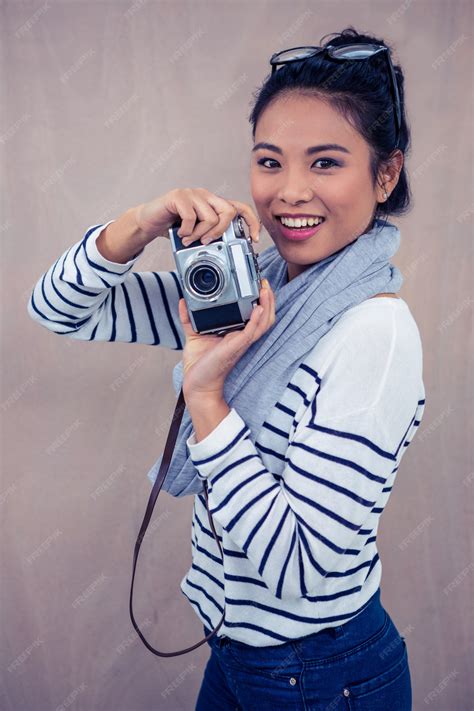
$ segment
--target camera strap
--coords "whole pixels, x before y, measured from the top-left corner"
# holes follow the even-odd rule
[[[208,636],[192,646],[176,652],[161,652],[155,649],[144,637],[135,620],[132,607],[133,591],[136,568],[140,547],[151,518],[154,507],[170,464],[183,413],[185,408],[185,403],[183,392],[181,388],[166,441],[162,462],[150,495],[145,514],[135,546],[133,560],[133,570],[130,594],[129,607],[130,616],[134,627],[140,638],[146,647],[155,654],[162,657],[171,657],[187,653],[198,647],[211,638],[221,626],[224,620],[225,610],[219,623]],[[207,481],[204,481],[204,493],[210,526],[220,551],[223,563],[223,551],[213,523],[209,508],[207,485]]]

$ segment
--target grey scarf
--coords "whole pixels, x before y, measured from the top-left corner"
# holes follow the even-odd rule
[[[394,224],[376,218],[371,229],[337,252],[311,266],[288,282],[287,277],[287,264],[273,244],[258,256],[259,266],[275,294],[276,318],[274,325],[256,342],[251,345],[227,376],[224,385],[224,398],[228,405],[235,408],[251,431],[251,440],[255,442],[265,419],[284,391],[293,374],[307,354],[332,327],[345,311],[380,292],[398,292],[403,282],[402,273],[388,261],[398,250],[400,242],[400,232]],[[185,408],[177,439],[174,452],[162,489],[176,497],[203,492],[203,485],[188,453],[186,441],[194,429],[188,411]],[[181,360],[173,369],[173,385],[178,396],[183,380]],[[162,454],[148,473],[149,480],[155,481],[162,459]]]

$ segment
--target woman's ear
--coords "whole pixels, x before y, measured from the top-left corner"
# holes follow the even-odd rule
[[[404,153],[399,149],[397,149],[390,157],[381,170],[377,182],[377,202],[383,202],[387,199],[384,195],[385,191],[389,197],[398,183],[400,173],[403,167],[404,161]]]

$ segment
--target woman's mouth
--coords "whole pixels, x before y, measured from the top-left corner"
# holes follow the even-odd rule
[[[293,241],[304,240],[309,238],[321,229],[322,225],[325,221],[325,217],[295,219],[278,216],[276,216],[276,221],[279,227],[281,233],[285,238]]]

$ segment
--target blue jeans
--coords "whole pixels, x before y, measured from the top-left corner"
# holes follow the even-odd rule
[[[275,646],[254,647],[225,637],[219,638],[215,635],[208,641],[211,651],[194,711],[412,711],[412,691],[406,644],[380,601],[380,587],[359,614],[344,624]],[[204,626],[206,636],[212,631]]]

